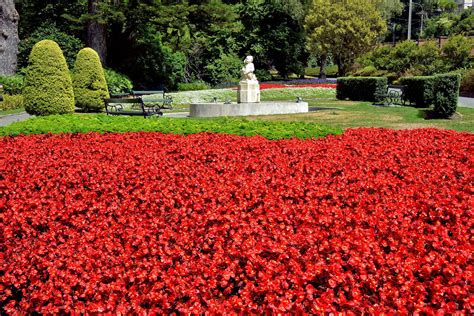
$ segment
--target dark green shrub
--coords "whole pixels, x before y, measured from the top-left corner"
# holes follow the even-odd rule
[[[417,77],[404,77],[400,79],[400,83],[406,86],[404,92],[405,97],[409,102],[417,107],[429,107],[434,102],[434,96],[435,76],[419,76]]]
[[[0,84],[1,86],[2,84],[4,93],[12,95],[17,94],[21,94],[22,92],[23,87],[24,83],[24,77],[21,75],[12,75],[10,76],[0,76]]]
[[[84,47],[83,43],[77,38],[60,31],[55,25],[42,25],[26,38],[21,40],[19,45],[18,64],[19,68],[27,67],[28,62],[28,58],[33,46],[40,41],[47,39],[54,41],[61,47],[69,67],[73,67],[76,55],[79,50]]]
[[[111,69],[104,69],[106,82],[107,82],[108,89],[110,94],[131,93],[129,92],[133,90],[133,84],[129,77],[125,75],[115,71]]]
[[[387,77],[345,77],[343,78],[338,78],[337,83],[336,97],[341,100],[349,99],[355,101],[367,101],[376,102],[381,101],[381,95],[386,94],[387,88]]]
[[[99,57],[96,51],[90,48],[84,48],[78,53],[73,74],[72,76],[75,98],[77,107],[86,111],[101,111],[104,107],[103,98],[109,98],[109,94],[102,65]]]
[[[186,83],[178,83],[177,88],[178,91],[190,91],[205,90],[210,89],[210,86],[203,81],[194,81],[196,82]]]
[[[71,78],[69,74],[68,66],[60,48],[56,42],[49,40],[43,40],[36,44],[33,48],[29,58],[29,64],[26,71],[25,84],[23,90],[25,109],[28,113],[35,115],[42,115],[61,114],[74,112],[74,95]]]
[[[464,72],[461,83],[461,88],[459,89],[463,92],[470,94],[474,94],[474,68],[473,68]]]
[[[3,102],[0,102],[0,110],[2,111],[18,109],[23,108],[24,104],[24,100],[22,95],[4,95],[3,98]]]
[[[453,115],[456,111],[458,101],[461,78],[460,74],[444,74],[435,76],[435,88],[434,111],[436,116],[442,118],[448,118]]]

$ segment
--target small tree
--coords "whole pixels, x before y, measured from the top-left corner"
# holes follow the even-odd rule
[[[474,45],[472,39],[465,37],[461,35],[457,35],[448,39],[442,49],[443,54],[446,56],[447,61],[451,64],[453,69],[456,69],[466,67],[469,65],[471,51]]]
[[[325,0],[314,0],[313,4],[306,17],[305,24],[308,36],[309,47],[323,55],[331,54],[334,58],[339,67],[339,74],[343,76],[356,58],[371,50],[380,38],[386,31],[386,24],[375,6],[373,1],[369,0],[347,1]]]
[[[76,106],[86,111],[101,111],[104,107],[103,98],[109,98],[109,94],[103,68],[98,55],[97,52],[90,48],[85,48],[78,52],[73,73],[73,84],[76,101]]]
[[[44,40],[37,43],[32,50],[29,59],[29,63],[26,72],[25,83],[23,93],[25,104],[25,109],[29,114],[38,115],[64,114],[74,112],[74,96],[72,83],[67,64],[63,54],[60,48],[56,42],[49,40]]]

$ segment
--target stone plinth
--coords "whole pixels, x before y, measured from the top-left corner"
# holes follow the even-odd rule
[[[191,104],[190,109],[190,117],[208,117],[231,116],[269,115],[282,114],[307,113],[309,109],[307,102],[263,102],[261,103],[236,103],[231,104],[217,103],[211,103]]]
[[[259,103],[260,101],[260,91],[259,82],[256,80],[244,80],[239,83],[237,98],[237,102],[240,103]]]

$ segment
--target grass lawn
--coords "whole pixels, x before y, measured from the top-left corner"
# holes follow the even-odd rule
[[[0,111],[0,117],[12,114],[24,112],[25,110],[22,108],[18,109],[14,109],[10,110]]]
[[[333,99],[329,100],[309,101],[310,107],[315,106],[325,108],[332,108],[303,114],[281,115],[276,115],[261,117],[249,117],[249,119],[262,119],[276,121],[298,121],[319,123],[340,128],[369,127],[381,127],[397,129],[430,128],[428,127],[474,132],[474,109],[468,108],[458,108],[458,112],[462,114],[462,119],[448,120],[426,120],[423,115],[426,109],[419,109],[411,107],[377,107],[368,102],[361,102],[341,101]]]

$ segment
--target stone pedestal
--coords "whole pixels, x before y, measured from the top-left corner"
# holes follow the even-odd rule
[[[260,103],[260,91],[259,82],[256,80],[246,80],[244,81],[240,81],[238,89],[237,102],[240,103]]]

